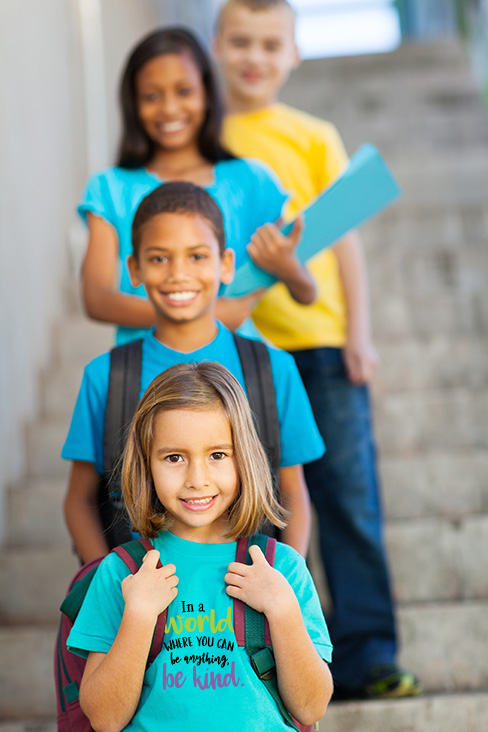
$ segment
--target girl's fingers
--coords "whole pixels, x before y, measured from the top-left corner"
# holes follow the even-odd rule
[[[156,567],[160,557],[160,551],[153,549],[146,553],[146,554],[143,558],[143,565],[149,567]]]
[[[241,576],[245,576],[248,566],[242,563],[236,562],[231,562],[226,569],[229,574],[235,574]]]
[[[256,545],[249,546],[249,553],[253,561],[253,565],[268,564],[268,563],[260,547]]]
[[[232,585],[228,585],[226,589],[226,593],[231,597],[238,599],[242,599],[243,592],[241,588]]]

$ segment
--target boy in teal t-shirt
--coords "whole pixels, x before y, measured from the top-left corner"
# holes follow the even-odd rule
[[[242,370],[232,334],[215,319],[215,305],[220,284],[231,282],[233,275],[233,252],[226,248],[222,216],[217,204],[203,189],[186,182],[173,182],[161,186],[143,200],[136,214],[132,231],[134,253],[128,261],[134,286],[143,285],[156,311],[156,328],[144,337],[142,348],[141,394],[159,373],[180,362],[218,361],[228,368],[244,387]],[[111,355],[107,353],[95,359],[86,367],[62,457],[73,462],[65,504],[66,521],[78,552],[85,562],[108,552],[97,510],[97,496],[100,477],[103,473],[103,437]],[[281,538],[303,554],[307,551],[309,532],[309,513],[308,492],[303,477],[302,464],[317,459],[324,452],[324,445],[316,426],[305,390],[291,356],[271,347],[269,351],[280,430],[281,456],[279,479],[283,503],[291,512],[291,518]]]

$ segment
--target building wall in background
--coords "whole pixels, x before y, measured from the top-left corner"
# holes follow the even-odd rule
[[[1,256],[0,279],[0,338],[2,354],[0,360],[0,502],[3,498],[6,483],[22,474],[24,452],[23,425],[26,419],[36,414],[39,402],[38,385],[39,369],[48,361],[50,348],[50,324],[63,308],[63,279],[66,269],[66,234],[76,196],[76,183],[83,169],[84,145],[80,106],[76,93],[81,84],[77,40],[72,4],[63,0],[18,0],[0,4],[0,86],[2,90],[0,117],[0,238]]]

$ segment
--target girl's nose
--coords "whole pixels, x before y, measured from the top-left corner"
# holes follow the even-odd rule
[[[203,461],[195,461],[195,460],[190,463],[187,474],[186,481],[186,486],[196,490],[200,490],[208,486],[210,482],[207,469]]]
[[[169,93],[164,95],[161,102],[161,109],[165,115],[171,115],[176,113],[179,111],[180,105],[178,97],[175,94]]]

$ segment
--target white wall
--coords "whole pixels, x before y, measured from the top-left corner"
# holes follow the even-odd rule
[[[0,115],[0,398],[0,501],[4,496],[6,482],[20,476],[23,466],[23,425],[26,418],[36,413],[39,400],[37,375],[40,367],[48,361],[50,342],[50,325],[54,315],[62,310],[62,279],[66,269],[66,233],[76,198],[75,181],[81,170],[83,154],[82,139],[75,148],[74,135],[80,130],[76,120],[77,103],[72,103],[73,86],[78,82],[74,61],[76,44],[73,32],[71,6],[66,0],[13,0],[0,3],[0,87],[2,91]]]

